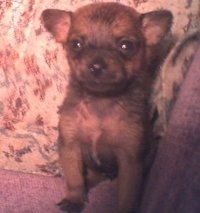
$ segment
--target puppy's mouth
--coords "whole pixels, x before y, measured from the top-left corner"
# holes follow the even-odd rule
[[[103,96],[112,96],[121,94],[124,90],[125,91],[128,85],[127,83],[123,82],[119,83],[121,84],[115,83],[108,83],[90,82],[81,82],[81,86],[89,93],[94,95]]]
[[[120,70],[110,71],[106,69],[102,69],[101,71],[97,65],[96,68],[88,68],[90,69],[86,71],[88,72],[80,72],[82,73],[80,78],[78,78],[79,83],[83,89],[89,93],[96,95],[103,96],[108,96],[117,95],[121,93],[126,90],[126,89],[129,84],[126,74],[125,70]]]

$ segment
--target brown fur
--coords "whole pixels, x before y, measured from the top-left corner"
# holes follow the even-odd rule
[[[115,3],[100,3],[82,7],[73,13],[59,10],[45,10],[42,15],[43,24],[54,36],[57,41],[63,44],[67,51],[67,55],[71,70],[67,96],[60,110],[59,132],[60,136],[59,149],[60,159],[68,189],[66,197],[60,204],[61,208],[70,212],[81,211],[87,198],[87,186],[94,185],[105,178],[118,178],[118,213],[126,213],[136,211],[138,207],[144,171],[144,166],[146,151],[150,145],[148,129],[149,122],[148,99],[151,86],[151,80],[150,76],[156,64],[152,64],[156,54],[154,50],[161,44],[166,34],[170,29],[172,21],[172,14],[166,10],[156,11],[142,15],[131,8]]]

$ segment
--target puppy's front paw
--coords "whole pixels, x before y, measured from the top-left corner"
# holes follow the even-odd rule
[[[84,206],[84,203],[74,203],[69,200],[65,198],[66,199],[61,200],[57,205],[59,206],[61,210],[69,213],[79,213],[83,210]]]

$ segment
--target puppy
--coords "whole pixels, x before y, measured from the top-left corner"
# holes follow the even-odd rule
[[[65,101],[60,110],[59,135],[59,153],[67,188],[66,197],[59,204],[62,210],[70,212],[80,212],[84,207],[84,203],[87,199],[88,186],[93,186],[105,178],[117,178],[118,194],[118,213],[136,212],[138,208],[145,167],[145,160],[146,152],[150,146],[148,128],[149,124],[148,101],[151,85],[151,76],[156,66],[156,60],[164,52],[164,48],[160,49],[167,34],[170,30],[172,22],[172,15],[169,11],[163,10],[140,14],[132,8],[115,3],[98,3],[85,6],[74,12],[52,9],[45,10],[42,14],[42,22],[45,27],[65,49],[70,67],[70,78]]]

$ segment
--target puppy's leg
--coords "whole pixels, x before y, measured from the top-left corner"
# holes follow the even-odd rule
[[[88,189],[94,187],[99,183],[107,179],[106,175],[103,173],[91,170],[92,169],[87,169],[87,170],[86,182]]]
[[[132,156],[128,156],[125,152],[126,151],[121,151],[118,158],[119,167],[118,180],[118,213],[130,213],[137,212],[137,209],[139,204],[141,189],[141,185],[143,173],[143,163],[138,159],[138,155],[137,157]]]
[[[83,168],[80,149],[76,144],[70,145],[66,145],[65,143],[61,142],[59,146],[59,151],[61,164],[62,166],[65,179],[67,187],[67,193],[65,199],[64,199],[58,204],[62,210],[70,212],[79,212],[83,209],[84,205],[84,201],[86,200],[85,189],[85,181],[83,175]]]

